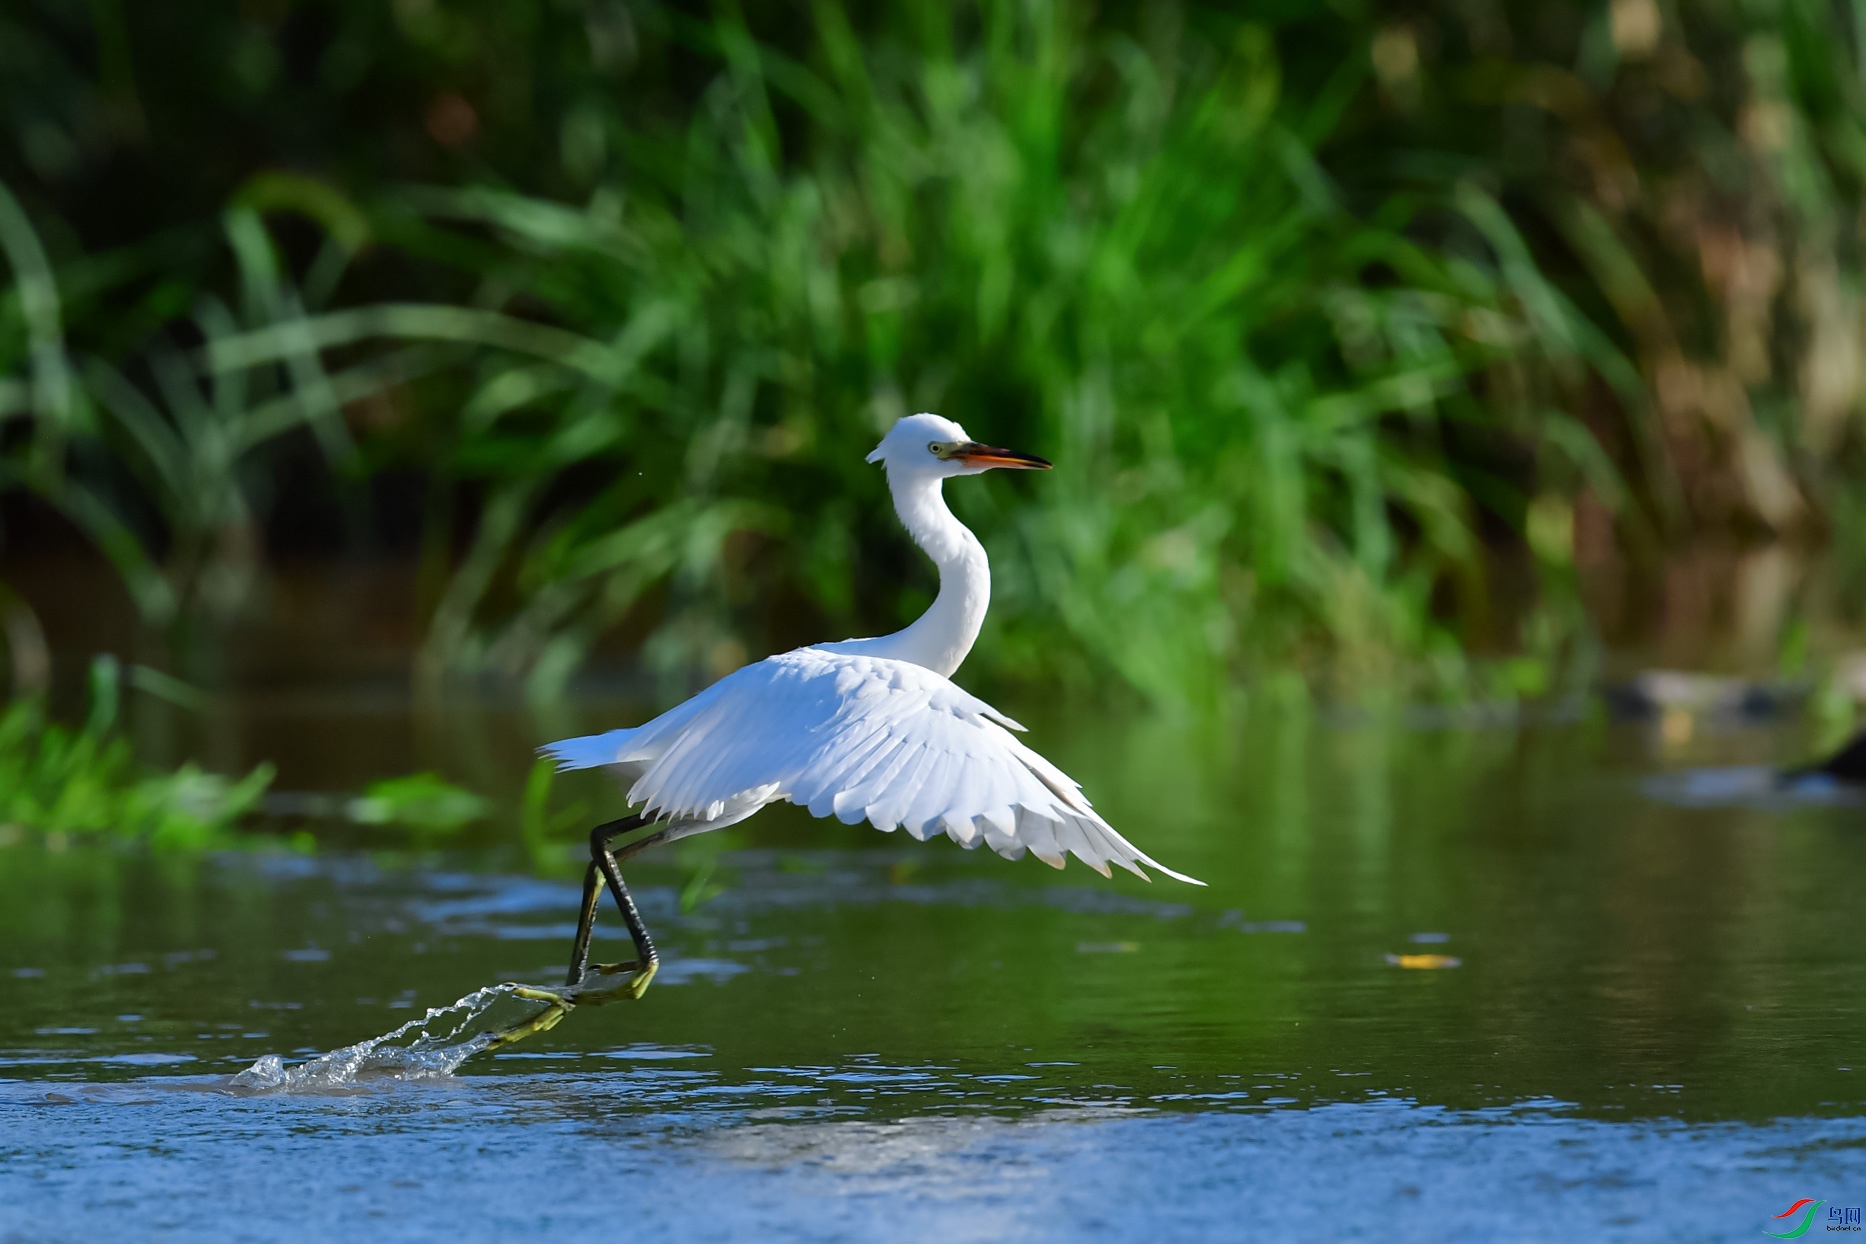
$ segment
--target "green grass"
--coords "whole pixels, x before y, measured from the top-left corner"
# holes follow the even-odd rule
[[[0,826],[10,842],[23,833],[64,841],[81,834],[142,841],[159,848],[200,847],[222,843],[243,817],[257,808],[272,777],[272,767],[263,764],[237,781],[202,771],[191,763],[165,774],[147,771],[133,760],[129,741],[114,733],[119,672],[115,661],[101,657],[93,667],[91,713],[83,727],[75,729],[49,721],[40,699],[18,698],[0,708]]]
[[[217,246],[196,245],[188,317],[152,312],[156,246],[56,262],[11,196],[0,204],[14,295],[0,304],[0,419],[15,419],[3,479],[60,507],[115,560],[152,624],[241,615],[278,473],[313,449],[343,497],[374,472],[415,470],[423,484],[424,679],[503,675],[549,701],[595,656],[639,655],[680,682],[779,646],[901,625],[933,587],[861,456],[896,415],[929,408],[1058,462],[1053,476],[961,483],[950,493],[994,556],[995,609],[968,677],[1111,688],[1182,706],[1302,677],[1328,694],[1543,695],[1584,675],[1594,642],[1577,575],[1590,565],[1654,566],[1695,540],[1794,537],[1845,508],[1861,400],[1856,297],[1862,100],[1854,33],[1835,10],[1805,2],[1752,11],[1555,5],[1534,21],[1515,13],[1114,10],[994,1],[855,16],[825,0],[803,17],[722,6],[703,22],[653,5],[572,18],[540,6],[440,6],[386,28],[366,5],[334,4],[332,49],[369,47],[393,149],[442,153],[395,162],[360,128],[327,178],[264,171],[232,191]],[[243,42],[253,106],[282,137],[289,85]],[[202,92],[152,66],[142,93],[182,117]],[[327,59],[320,118],[363,99]],[[129,344],[98,326],[126,305],[157,331]],[[145,148],[175,151],[176,135],[151,120]]]
[[[1609,354],[1538,274],[1504,214],[1474,186],[1388,204],[1373,220],[1350,210],[1314,156],[1361,87],[1352,58],[1318,89],[1288,96],[1269,32],[1238,24],[1213,37],[1169,30],[1155,46],[1083,27],[1067,10],[984,4],[971,37],[923,16],[858,40],[834,5],[817,8],[813,43],[795,58],[758,43],[729,15],[686,32],[720,67],[689,121],[639,130],[606,121],[607,172],[580,208],[493,189],[393,191],[377,212],[376,236],[471,274],[470,309],[395,304],[340,312],[214,341],[206,357],[222,373],[265,364],[306,339],[334,349],[373,340],[481,343],[455,413],[427,421],[406,452],[480,497],[469,548],[448,570],[424,651],[430,673],[499,669],[550,699],[598,641],[634,616],[649,619],[645,654],[663,668],[727,668],[761,645],[900,624],[930,588],[887,514],[884,489],[861,455],[899,414],[937,408],[991,439],[1030,445],[1058,460],[1057,474],[1034,483],[955,487],[954,500],[992,548],[998,587],[985,673],[1123,683],[1160,702],[1193,702],[1274,662],[1346,660],[1362,675],[1429,652],[1457,666],[1458,615],[1431,606],[1446,582],[1482,580],[1477,486],[1457,477],[1450,424],[1495,425],[1532,414],[1554,427],[1562,376]],[[1506,365],[1523,384],[1521,409],[1476,399],[1472,378]],[[1457,254],[1418,245],[1412,228],[1429,213],[1470,243]],[[1550,454],[1594,465],[1584,436],[1543,436]]]

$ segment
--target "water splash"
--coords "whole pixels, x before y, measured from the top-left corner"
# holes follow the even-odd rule
[[[481,988],[448,1005],[428,1009],[426,1014],[382,1035],[316,1057],[289,1067],[278,1054],[267,1054],[230,1080],[233,1087],[266,1091],[316,1091],[352,1087],[365,1077],[413,1080],[448,1076],[469,1057],[492,1046],[499,1039],[496,1030],[484,1030],[462,1039],[466,1029],[503,998],[517,996],[518,985],[502,984]],[[459,1015],[444,1031],[428,1031],[436,1020]],[[395,1044],[412,1033],[417,1035],[408,1044]]]

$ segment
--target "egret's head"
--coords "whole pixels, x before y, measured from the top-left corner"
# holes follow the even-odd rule
[[[974,442],[957,422],[927,412],[900,418],[875,449],[867,457],[867,462],[882,462],[891,474],[908,471],[942,477],[977,474],[993,468],[1050,470],[1051,464],[1043,458]]]

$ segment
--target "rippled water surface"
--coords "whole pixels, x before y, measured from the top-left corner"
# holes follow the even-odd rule
[[[648,854],[629,870],[667,963],[643,1001],[577,1010],[552,1032],[462,1060],[389,1058],[295,1084],[271,1074],[384,1033],[498,981],[556,982],[573,929],[578,879],[568,853],[524,848],[496,825],[445,852],[253,849],[204,858],[14,846],[0,866],[0,1230],[3,1238],[600,1238],[1747,1240],[1794,1225],[1771,1217],[1805,1196],[1841,1208],[1866,1204],[1865,809],[1845,798],[1758,796],[1752,776],[1803,746],[1791,732],[1735,731],[1672,744],[1633,726],[1469,730],[1294,721],[1213,729],[1032,721],[1037,745],[1079,776],[1108,816],[1158,858],[1212,882],[1208,890],[1041,867],[769,811],[716,859]],[[518,1007],[501,1000],[451,1038],[443,1015],[427,1049],[447,1050]],[[614,918],[600,930],[598,957],[627,955]]]

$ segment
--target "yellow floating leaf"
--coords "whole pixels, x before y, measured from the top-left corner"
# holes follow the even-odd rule
[[[1406,969],[1418,969],[1427,970],[1453,968],[1461,966],[1461,959],[1452,956],[1430,953],[1402,954],[1397,955],[1389,953],[1385,957],[1389,964]]]

